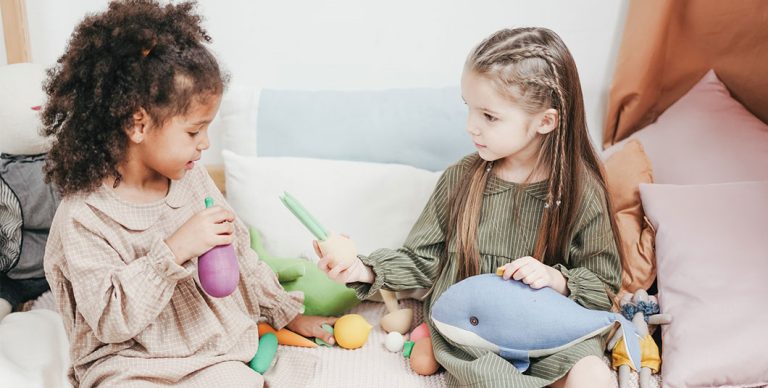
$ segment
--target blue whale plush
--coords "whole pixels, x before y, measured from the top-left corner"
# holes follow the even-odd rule
[[[511,362],[521,373],[529,368],[531,357],[541,357],[553,354],[581,341],[607,332],[618,322],[624,337],[628,355],[636,370],[640,370],[640,353],[639,336],[634,325],[619,314],[610,312],[587,309],[548,287],[536,290],[519,281],[506,279],[494,274],[484,274],[467,278],[449,287],[438,299],[432,307],[431,318],[436,329],[446,338],[460,345],[479,347],[490,350]]]

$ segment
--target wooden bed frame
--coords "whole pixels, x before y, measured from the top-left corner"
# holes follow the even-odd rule
[[[0,13],[2,13],[3,32],[6,50],[8,64],[29,62],[31,58],[26,13],[26,9],[24,0],[0,0]]]
[[[31,62],[31,54],[26,11],[25,0],[0,0],[0,12],[2,16],[3,33],[8,64]],[[225,193],[225,178],[223,165],[207,165],[206,168],[216,184],[223,193]]]

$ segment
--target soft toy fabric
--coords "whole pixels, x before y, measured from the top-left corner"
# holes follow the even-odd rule
[[[278,258],[273,256],[265,250],[261,236],[255,229],[250,229],[252,247],[263,261],[276,273],[281,284],[287,291],[302,291],[304,296],[305,315],[333,316],[341,315],[360,303],[354,291],[329,279],[313,262],[302,258]]]
[[[42,87],[46,72],[42,66],[26,63],[0,67],[0,90],[13,92],[0,94],[0,126],[4,135],[0,141],[0,320],[10,309],[16,309],[21,303],[36,298],[48,289],[43,270],[43,256],[49,228],[59,202],[58,192],[44,182],[43,166],[49,141],[39,134],[41,124],[39,113],[45,99]]]
[[[39,116],[45,97],[42,86],[46,76],[45,68],[41,65],[29,63],[0,66],[0,90],[4,91],[0,95],[0,126],[3,135],[0,141],[0,152],[17,155],[34,155],[46,152],[50,141],[38,133],[42,126]]]
[[[629,362],[624,348],[623,339],[611,340],[606,347],[612,351],[612,367],[618,371],[619,387],[625,388],[630,386],[629,371],[633,370],[639,373],[639,388],[649,388],[651,375],[659,372],[661,365],[661,357],[659,353],[659,349],[650,333],[649,325],[653,324],[657,325],[671,323],[671,317],[667,314],[660,314],[660,309],[656,297],[648,295],[645,290],[640,289],[633,294],[627,293],[622,296],[620,303],[623,316],[627,319],[631,319],[641,338],[641,369],[637,369],[635,365]]]
[[[522,372],[530,366],[530,358],[547,356],[586,339],[608,332],[617,322],[626,341],[627,352],[633,365],[640,369],[640,351],[637,332],[633,324],[619,314],[605,311],[589,310],[548,287],[536,290],[519,281],[506,279],[494,274],[484,274],[467,278],[449,287],[438,299],[432,308],[431,319],[436,329],[448,339],[458,344],[488,349],[506,359]]]

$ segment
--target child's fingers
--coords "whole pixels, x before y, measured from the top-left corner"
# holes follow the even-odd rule
[[[323,257],[323,255],[318,242],[316,241],[318,240],[313,240],[313,248],[315,252],[318,257]]]
[[[223,223],[216,224],[214,225],[214,229],[215,233],[220,235],[223,234],[233,234],[235,230],[234,226],[232,223],[228,222],[221,222]]]
[[[504,274],[504,278],[507,279],[512,278],[516,280],[520,280],[525,277],[526,274],[530,273],[530,267],[520,272],[520,270],[526,267],[532,261],[537,261],[530,256],[526,256],[517,259],[506,265],[508,267]]]
[[[517,269],[516,265],[514,268],[511,264],[507,264],[505,267],[502,277],[504,280],[508,280],[513,277],[512,276],[517,270]]]
[[[531,270],[527,263],[522,263],[512,275],[512,278],[516,280],[522,280],[528,276],[530,274]]]
[[[545,283],[547,283],[545,278],[538,278],[530,284],[530,287],[534,289],[540,289],[548,285]]]
[[[335,339],[332,334],[325,330],[321,327],[318,326],[317,328],[313,328],[313,332],[315,332],[314,337],[319,338],[324,341],[330,345],[334,345],[335,343]]]
[[[230,211],[218,205],[204,210],[212,218],[214,223],[219,223],[227,221],[230,222],[234,221],[234,214]]]
[[[325,257],[321,257],[317,264],[318,268],[322,271],[327,274],[331,269],[330,266],[330,259]]]
[[[537,267],[532,270],[523,278],[523,282],[528,285],[535,289],[543,287],[546,283],[546,273],[542,269]],[[544,283],[542,286],[536,286],[543,283]]]
[[[327,275],[333,280],[337,280],[341,273],[346,269],[344,265],[338,263],[335,267],[331,268]]]
[[[331,326],[335,325],[336,320],[337,322],[338,317],[322,317],[322,323],[325,323]]]
[[[215,239],[215,246],[228,245],[233,243],[234,242],[234,238],[232,234],[218,234]]]
[[[520,267],[520,263],[515,261],[514,262],[506,264],[504,267],[504,272],[502,276],[504,280],[509,280],[513,275],[519,268]]]

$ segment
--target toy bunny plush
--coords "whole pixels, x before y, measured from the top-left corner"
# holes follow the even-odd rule
[[[48,289],[43,268],[43,256],[49,228],[59,202],[59,196],[56,190],[44,182],[43,167],[49,141],[38,133],[42,125],[39,114],[45,99],[42,86],[45,78],[45,69],[39,65],[24,63],[0,67],[0,101],[0,129],[3,135],[0,141],[0,320],[22,303],[36,298]]]
[[[641,367],[639,371],[630,363],[624,351],[623,339],[616,336],[608,343],[607,348],[612,351],[612,366],[618,370],[619,388],[629,387],[629,370],[636,370],[639,374],[639,388],[650,388],[650,378],[652,374],[659,372],[661,364],[659,349],[650,334],[649,325],[669,324],[672,318],[667,314],[660,314],[658,302],[655,296],[649,296],[645,290],[640,289],[633,294],[628,293],[623,296],[620,302],[622,314],[635,325],[640,336],[641,362]]]

